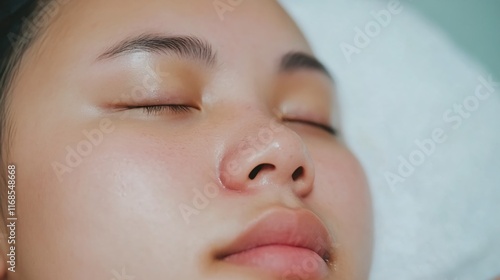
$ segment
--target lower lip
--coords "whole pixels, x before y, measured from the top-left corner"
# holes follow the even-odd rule
[[[284,245],[270,245],[253,248],[224,258],[224,261],[233,264],[262,269],[276,275],[280,279],[321,279],[327,276],[329,271],[327,263],[316,253],[309,249]]]

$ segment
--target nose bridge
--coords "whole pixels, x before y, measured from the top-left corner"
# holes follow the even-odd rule
[[[314,167],[304,142],[300,136],[273,118],[264,118],[266,119],[254,120],[252,124],[242,125],[237,129],[242,133],[234,133],[239,136],[232,140],[221,159],[220,166],[220,180],[227,189],[242,191],[263,188],[267,186],[284,186],[291,187],[297,195],[303,196],[310,192],[314,178]]]

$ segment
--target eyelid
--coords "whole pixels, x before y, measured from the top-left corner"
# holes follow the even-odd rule
[[[283,118],[283,121],[290,122],[299,123],[303,124],[308,125],[319,128],[325,131],[334,136],[338,136],[338,132],[333,126],[321,123],[314,121],[306,120],[302,119],[290,118]]]
[[[190,112],[194,107],[188,105],[178,104],[163,104],[159,105],[152,105],[132,106],[128,106],[127,109],[143,109],[143,112],[148,115],[158,115],[165,111],[169,113],[180,114]],[[337,136],[338,134],[337,130],[332,126],[314,121],[296,118],[283,118],[283,121],[289,122],[300,123],[311,126],[316,127],[325,131],[334,136]]]

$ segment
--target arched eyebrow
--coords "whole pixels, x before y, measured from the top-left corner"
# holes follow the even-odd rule
[[[214,66],[217,61],[217,55],[212,46],[206,41],[200,38],[191,36],[168,36],[156,34],[143,34],[138,36],[126,39],[118,43],[107,50],[96,59],[99,60],[104,60],[138,52],[152,53],[168,55],[175,55],[184,59],[191,59],[199,61],[209,66]],[[286,54],[282,57],[280,65],[280,72],[287,72],[302,69],[306,69],[318,71],[327,76],[333,80],[332,76],[323,64],[313,56],[303,52],[298,51],[294,51]]]
[[[110,48],[98,57],[97,60],[101,60],[113,58],[123,55],[140,52],[174,55],[184,59],[193,59],[204,63],[209,66],[213,66],[217,60],[217,56],[211,45],[207,42],[197,37],[187,36],[168,36],[153,34],[144,34],[139,36],[127,39]]]
[[[281,61],[280,70],[282,72],[286,72],[303,69],[306,69],[318,71],[330,78],[333,82],[333,77],[327,69],[318,59],[313,56],[303,52],[290,52],[283,56]]]

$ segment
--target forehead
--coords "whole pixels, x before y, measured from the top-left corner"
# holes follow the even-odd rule
[[[276,1],[266,0],[239,1],[159,0],[138,1],[134,0],[65,0],[67,1],[53,1],[60,4],[51,14],[54,19],[39,44],[34,45],[39,48],[38,57],[50,57],[52,63],[74,61],[76,56],[80,60],[89,60],[114,44],[126,38],[144,33],[164,34],[168,36],[187,35],[203,38],[216,47],[216,51],[231,61],[237,56],[240,63],[246,58],[250,61],[255,61],[255,57],[277,56],[291,50],[299,50],[309,52],[309,48],[304,38],[294,23],[283,10]]]

